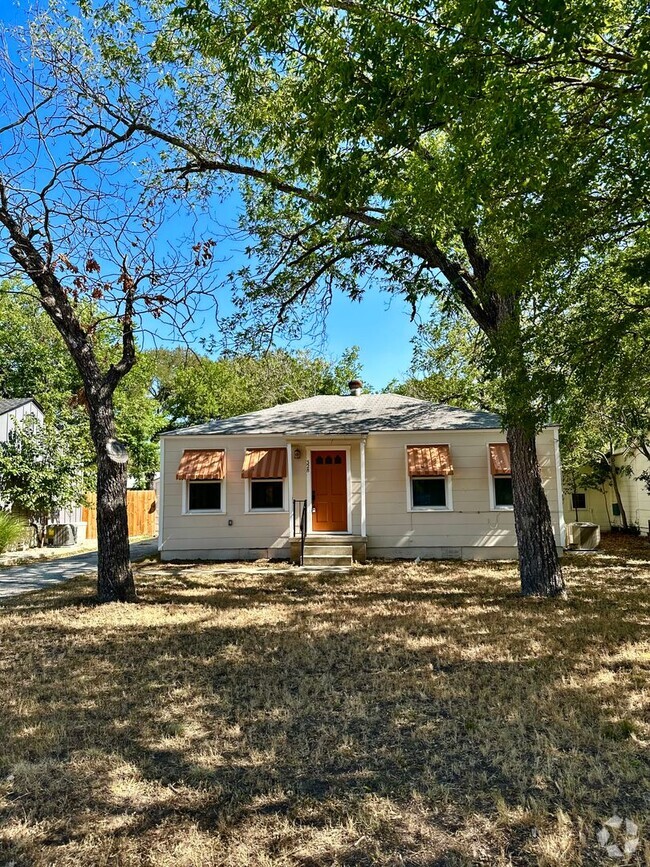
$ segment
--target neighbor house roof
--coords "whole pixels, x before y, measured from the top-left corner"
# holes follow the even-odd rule
[[[234,417],[216,420],[195,426],[167,432],[163,436],[266,434],[300,436],[319,435],[360,435],[372,432],[413,431],[471,430],[476,429],[502,430],[502,422],[496,414],[480,411],[466,410],[395,394],[368,394],[355,396],[317,396]]]
[[[33,398],[0,398],[0,416],[14,410],[28,403],[34,403],[42,412],[42,408],[38,402]]]

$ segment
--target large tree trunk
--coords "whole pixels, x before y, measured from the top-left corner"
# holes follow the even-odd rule
[[[536,449],[536,434],[538,416],[533,409],[535,391],[529,375],[521,328],[519,303],[515,294],[492,294],[491,299],[491,312],[482,325],[495,353],[505,402],[506,435],[510,450],[515,528],[517,540],[522,595],[559,596],[565,594],[565,586],[557,551],[548,502],[542,484]]]
[[[62,337],[83,381],[91,431],[97,458],[98,594],[99,602],[135,600],[136,596],[130,558],[126,501],[127,479],[126,466],[111,459],[106,448],[109,441],[115,437],[115,420],[112,396],[121,379],[131,370],[136,360],[133,321],[136,285],[124,266],[119,279],[124,295],[123,306],[119,304],[122,335],[122,353],[120,359],[104,373],[95,354],[92,332],[80,319],[74,292],[70,293],[56,273],[62,258],[54,255],[51,248],[45,259],[33,241],[36,232],[26,231],[21,221],[21,209],[12,212],[3,180],[0,175],[0,222],[8,231],[12,241],[9,251],[13,259],[38,289],[41,305]]]
[[[507,440],[510,447],[515,526],[517,539],[522,595],[556,596],[565,594],[565,586],[557,552],[548,502],[543,489],[537,457],[534,433],[530,433],[525,427],[511,423],[507,430]]]
[[[115,462],[107,453],[107,443],[115,437],[112,398],[105,399],[90,415],[91,429],[97,455],[97,506],[98,562],[97,593],[99,602],[117,601],[122,602],[135,601],[136,593],[130,558],[127,510],[127,465]]]

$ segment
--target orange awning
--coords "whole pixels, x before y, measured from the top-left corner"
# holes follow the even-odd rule
[[[451,458],[449,445],[426,445],[424,446],[407,446],[408,472],[411,477],[452,475],[454,471]]]
[[[490,466],[492,475],[511,475],[510,449],[507,443],[489,444],[490,462]]]
[[[225,451],[217,449],[195,449],[184,451],[177,471],[176,478],[182,480],[223,480],[225,475]]]
[[[241,474],[242,478],[264,479],[285,478],[287,474],[287,452],[285,448],[263,448],[261,449],[247,449]]]

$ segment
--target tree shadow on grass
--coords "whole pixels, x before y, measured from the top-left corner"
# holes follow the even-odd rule
[[[647,776],[638,709],[629,701],[640,663],[632,654],[616,678],[607,675],[643,637],[643,625],[631,616],[643,602],[642,590],[620,585],[617,618],[607,618],[608,605],[595,609],[589,587],[567,603],[514,599],[511,585],[487,586],[479,568],[457,589],[450,571],[447,586],[425,571],[388,590],[389,575],[361,574],[342,593],[340,579],[312,578],[305,589],[282,585],[283,577],[217,577],[217,588],[204,587],[204,579],[174,576],[159,591],[156,604],[94,608],[68,606],[18,609],[11,624],[11,680],[2,714],[5,739],[0,776],[13,775],[2,806],[7,852],[27,863],[101,863],[84,848],[90,834],[121,853],[122,863],[166,863],[158,842],[164,836],[168,850],[197,834],[215,859],[232,857],[228,863],[371,864],[438,864],[497,863],[503,852],[520,864],[538,863],[531,830],[563,810],[577,825],[618,811],[637,818],[647,810],[643,781]]]

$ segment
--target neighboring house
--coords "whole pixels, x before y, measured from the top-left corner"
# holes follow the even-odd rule
[[[26,419],[30,417],[34,418],[39,424],[42,423],[44,415],[43,410],[39,403],[32,398],[10,398],[8,399],[0,398],[0,442],[7,442],[11,433],[15,428],[17,423],[21,423]]]
[[[642,534],[648,535],[650,527],[650,494],[643,479],[639,478],[643,472],[650,472],[650,462],[639,450],[627,451],[621,450],[614,455],[617,467],[630,466],[630,474],[621,474],[618,478],[618,484],[628,523],[639,525]],[[621,522],[618,504],[611,483],[607,481],[601,490],[582,488],[564,495],[564,513],[566,522],[577,521],[597,523],[603,531],[609,531],[612,526],[620,526]]]
[[[0,443],[8,441],[12,431],[16,428],[17,424],[23,423],[27,419],[32,418],[40,425],[44,419],[44,412],[40,404],[34,398],[0,398]],[[81,518],[81,508],[62,511],[53,517],[55,523],[66,523],[79,522]],[[11,505],[2,501],[2,493],[0,489],[0,507]]]
[[[42,423],[44,416],[43,410],[40,404],[32,398],[0,398],[0,443],[8,442],[11,434],[17,424],[21,424],[26,420],[32,418],[38,423]],[[11,504],[3,499],[0,479],[0,508],[10,508]]]
[[[307,542],[316,558],[328,550],[326,544],[354,548],[355,559],[405,557],[500,559],[516,557],[509,453],[499,417],[488,412],[468,411],[393,394],[360,395],[356,388],[350,396],[318,396],[161,435],[160,547],[162,559],[214,559],[297,558],[300,545],[300,519],[305,502]],[[538,458],[551,512],[558,549],[563,547],[564,537],[557,427],[548,427],[538,436]]]

